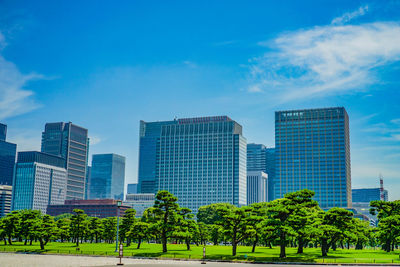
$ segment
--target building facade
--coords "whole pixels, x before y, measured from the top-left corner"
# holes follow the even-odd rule
[[[377,200],[381,200],[380,192],[380,188],[365,188],[361,189],[352,189],[352,202],[355,203],[360,203],[360,202],[369,204],[372,201]],[[383,190],[384,201],[388,201],[388,192],[387,190]]]
[[[280,111],[275,113],[275,139],[276,149],[275,154],[276,158],[276,173],[274,181],[274,198],[281,198],[287,193],[306,188],[315,191],[315,198],[322,208],[339,207],[351,207],[351,193],[350,150],[349,129],[349,118],[344,107],[334,108],[312,109],[302,110]]]
[[[268,198],[268,175],[262,171],[248,171],[247,174],[247,205],[249,205],[255,203],[266,202]]]
[[[95,154],[92,159],[92,163],[90,185],[89,195],[90,199],[113,199],[124,200],[125,169],[125,157],[115,154]]]
[[[45,214],[48,204],[62,204],[66,198],[67,179],[67,172],[65,168],[65,161],[63,158],[40,152],[19,152],[15,170],[13,192],[12,209],[15,210],[28,209],[39,210]]]
[[[89,198],[89,193],[91,185],[91,166],[87,166],[86,174],[86,178],[85,195],[85,199],[89,199],[90,197]]]
[[[16,156],[16,144],[6,142],[7,126],[4,124],[0,124],[0,185],[12,185],[13,179],[14,168]]]
[[[136,183],[132,183],[134,184],[128,184],[127,187],[127,194],[137,194],[138,192],[138,184]]]
[[[0,185],[0,218],[6,215],[11,212],[12,193],[12,186],[6,185]]]
[[[67,199],[84,199],[85,197],[86,171],[88,160],[89,143],[88,130],[79,126],[75,125],[70,122],[67,123],[61,122],[55,123],[46,123],[45,130],[42,134],[42,138],[41,151],[45,153],[61,157],[65,160],[65,167],[68,173],[67,180]]]
[[[136,216],[141,217],[146,209],[154,206],[155,200],[155,194],[153,193],[142,193],[136,194],[138,193],[131,193],[133,194],[128,193],[126,196],[126,201],[125,199],[124,204],[131,207],[136,210]]]
[[[266,195],[268,196],[266,200],[267,201],[273,200],[273,184],[275,173],[275,148],[268,148],[262,144],[254,144],[252,143],[247,145],[247,172],[256,171],[260,171],[265,172],[268,176],[268,182],[266,190],[267,190]]]
[[[191,209],[195,214],[200,206],[222,202],[230,203],[238,206],[246,205],[246,140],[242,135],[242,126],[225,115],[216,117],[208,117],[179,119],[173,124],[169,124],[161,126],[161,134],[156,145],[156,190],[167,190],[177,196],[179,205]]]
[[[117,200],[109,199],[101,199],[97,200],[65,200],[64,204],[53,205],[49,205],[47,209],[47,215],[55,216],[67,213],[73,214],[73,209],[80,209],[84,211],[88,216],[101,218],[114,217],[118,216],[123,216],[126,210],[132,207],[130,207],[121,202],[122,205],[118,207]]]
[[[138,176],[138,193],[155,193],[157,189],[156,186],[156,166],[157,148],[157,144],[161,136],[161,130],[164,125],[177,124],[176,120],[171,121],[155,122],[148,122],[140,121],[139,144],[139,153]]]

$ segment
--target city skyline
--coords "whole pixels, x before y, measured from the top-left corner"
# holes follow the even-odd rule
[[[74,3],[57,7],[49,2],[38,3],[5,1],[0,4],[3,18],[0,22],[0,67],[5,71],[0,76],[0,121],[8,125],[7,141],[18,144],[18,151],[40,151],[41,133],[46,122],[71,121],[89,130],[90,154],[114,153],[126,156],[126,183],[137,182],[139,139],[139,121],[171,120],[175,117],[191,117],[227,115],[241,124],[248,142],[274,147],[274,112],[279,110],[344,106],[349,114],[351,151],[352,188],[379,187],[379,172],[383,175],[390,200],[400,199],[400,114],[398,85],[400,49],[399,3],[394,1],[383,4],[378,1],[327,1],[323,3],[307,1],[278,4],[257,2],[241,5],[236,2],[213,3],[211,8],[203,4],[178,3],[186,12],[178,12],[175,5],[168,6],[162,3],[153,8],[148,4],[122,2],[120,6],[113,7],[83,3],[79,10]],[[99,26],[96,19],[98,14],[106,14]]]

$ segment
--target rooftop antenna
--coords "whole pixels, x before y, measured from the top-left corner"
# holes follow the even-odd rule
[[[383,178],[382,174],[379,174],[380,184],[380,200],[384,201],[385,200],[384,193]]]

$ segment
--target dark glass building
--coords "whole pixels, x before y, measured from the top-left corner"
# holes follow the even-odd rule
[[[221,202],[233,204],[239,206],[246,205],[246,140],[242,135],[242,126],[225,115],[224,116],[207,117],[179,119],[172,123],[163,125],[156,146],[156,167],[155,172],[156,190],[167,190],[177,196],[179,205],[191,209],[195,214],[200,206]]]
[[[132,184],[128,184],[127,187],[127,194],[137,194],[138,192],[138,184],[136,183]]]
[[[123,200],[124,196],[125,170],[125,157],[115,154],[97,154],[93,156],[92,161],[91,174],[89,195],[90,199],[110,199]]]
[[[14,168],[16,156],[16,144],[11,143],[7,142],[6,141],[7,126],[4,124],[0,124],[0,185],[12,185],[13,179]]]
[[[67,172],[65,168],[65,161],[63,158],[40,152],[31,151],[27,152],[19,152],[15,169],[15,173],[13,189],[13,197],[12,204],[13,210],[29,209],[40,210],[45,214],[48,205],[53,204],[61,204],[65,201],[67,184],[66,182]]]
[[[247,144],[247,172],[260,171],[266,173],[268,176],[268,183],[266,189],[269,192],[265,192],[265,195],[269,197],[265,200],[267,201],[273,200],[273,184],[275,173],[275,148],[266,148],[266,146],[262,144]]]
[[[337,108],[330,108],[299,110],[281,111],[275,113],[276,174],[274,180],[274,198],[282,198],[284,194],[306,188],[316,192],[314,199],[318,201],[322,208],[339,207],[351,207],[351,184],[350,161],[349,120],[346,110],[342,107]]]
[[[156,170],[157,142],[159,141],[161,134],[161,129],[163,125],[177,124],[176,120],[172,121],[154,122],[148,122],[140,121],[139,144],[139,153],[138,176],[138,193],[156,193],[156,187],[155,183],[156,175]]]
[[[55,123],[47,123],[45,126],[45,130],[42,134],[42,138],[41,151],[50,154],[61,157],[65,159],[65,167],[67,170],[68,175],[67,180],[67,199],[84,199],[85,197],[86,170],[88,161],[89,141],[88,134],[88,130],[79,126],[75,125],[70,122],[67,123],[61,122]]]
[[[352,202],[355,203],[369,203],[372,201],[377,200],[381,200],[380,193],[380,188],[366,188],[362,189],[352,189]],[[384,189],[383,193],[384,197],[384,201],[388,201],[388,191]]]

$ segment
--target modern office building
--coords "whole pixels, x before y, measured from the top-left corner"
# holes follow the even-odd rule
[[[87,166],[86,174],[86,178],[85,193],[85,199],[89,199],[90,197],[89,198],[89,193],[91,185],[91,166]]]
[[[174,125],[178,123],[176,119],[172,121],[154,122],[148,122],[140,121],[139,144],[139,153],[138,176],[138,193],[156,193],[156,166],[157,148],[157,144],[161,136],[161,130],[163,126],[168,125]]]
[[[123,200],[124,196],[125,170],[125,157],[115,154],[95,154],[92,158],[92,162],[91,175],[89,195],[90,199],[110,199]]]
[[[6,141],[7,125],[0,123],[0,141]]]
[[[67,123],[61,122],[55,123],[46,123],[45,130],[42,134],[42,138],[41,151],[50,154],[61,157],[65,159],[65,167],[67,170],[68,175],[67,180],[67,199],[84,199],[85,197],[86,170],[88,163],[89,140],[88,135],[88,130],[79,126],[75,125],[70,122]]]
[[[362,202],[365,203],[369,203],[372,201],[377,200],[381,200],[380,192],[380,188],[364,188],[362,189],[352,189],[352,202],[354,203],[358,203]],[[388,201],[388,192],[387,190],[383,190],[384,201]]]
[[[12,193],[12,186],[6,185],[0,185],[0,218],[6,215],[11,212]]]
[[[65,161],[63,158],[44,153],[32,151],[33,152],[19,152],[15,169],[15,173],[13,191],[12,209],[14,210],[29,209],[40,210],[45,214],[48,205],[55,204],[62,204],[66,198],[66,190],[67,186],[66,182],[67,172],[65,168]]]
[[[338,108],[329,108],[300,110],[280,111],[275,113],[276,174],[274,180],[274,198],[281,198],[287,193],[306,188],[315,191],[315,198],[322,208],[339,207],[351,207],[351,193],[350,150],[349,129],[349,119],[346,110],[342,107]]]
[[[97,200],[65,200],[65,204],[49,205],[47,209],[47,214],[52,216],[56,216],[62,214],[68,213],[73,214],[73,209],[80,209],[84,211],[88,216],[101,218],[114,217],[118,216],[123,216],[127,209],[132,208],[122,203],[118,206],[117,200],[109,199],[99,199]]]
[[[132,183],[134,184],[128,184],[127,187],[127,194],[137,194],[138,192],[138,184],[136,183]]]
[[[126,196],[126,200],[124,202],[125,205],[131,207],[136,210],[136,216],[141,217],[146,209],[154,206],[155,200],[155,194],[153,193],[145,193],[135,194],[137,193],[129,194],[129,192]]]
[[[12,185],[13,179],[14,168],[16,156],[16,144],[6,142],[7,126],[4,124],[0,124],[0,185]]]
[[[247,205],[249,205],[255,203],[266,202],[268,198],[268,175],[262,171],[248,171],[247,174]]]
[[[266,195],[268,196],[267,201],[273,200],[273,184],[275,173],[275,148],[268,148],[262,144],[254,144],[252,143],[247,145],[247,172],[254,171],[260,171],[265,172],[268,176],[268,183]]]
[[[223,202],[230,203],[238,206],[246,205],[246,140],[242,135],[242,126],[225,115],[215,117],[207,117],[180,119],[164,124],[160,127],[158,138],[153,137],[155,144],[148,144],[152,150],[155,145],[154,151],[156,156],[155,173],[155,188],[154,193],[160,190],[167,190],[177,196],[179,205],[190,208],[195,214],[199,207],[207,204]],[[149,154],[150,149],[141,143],[140,149]],[[142,157],[139,157],[139,164],[142,164]],[[139,186],[141,181],[139,175]]]

